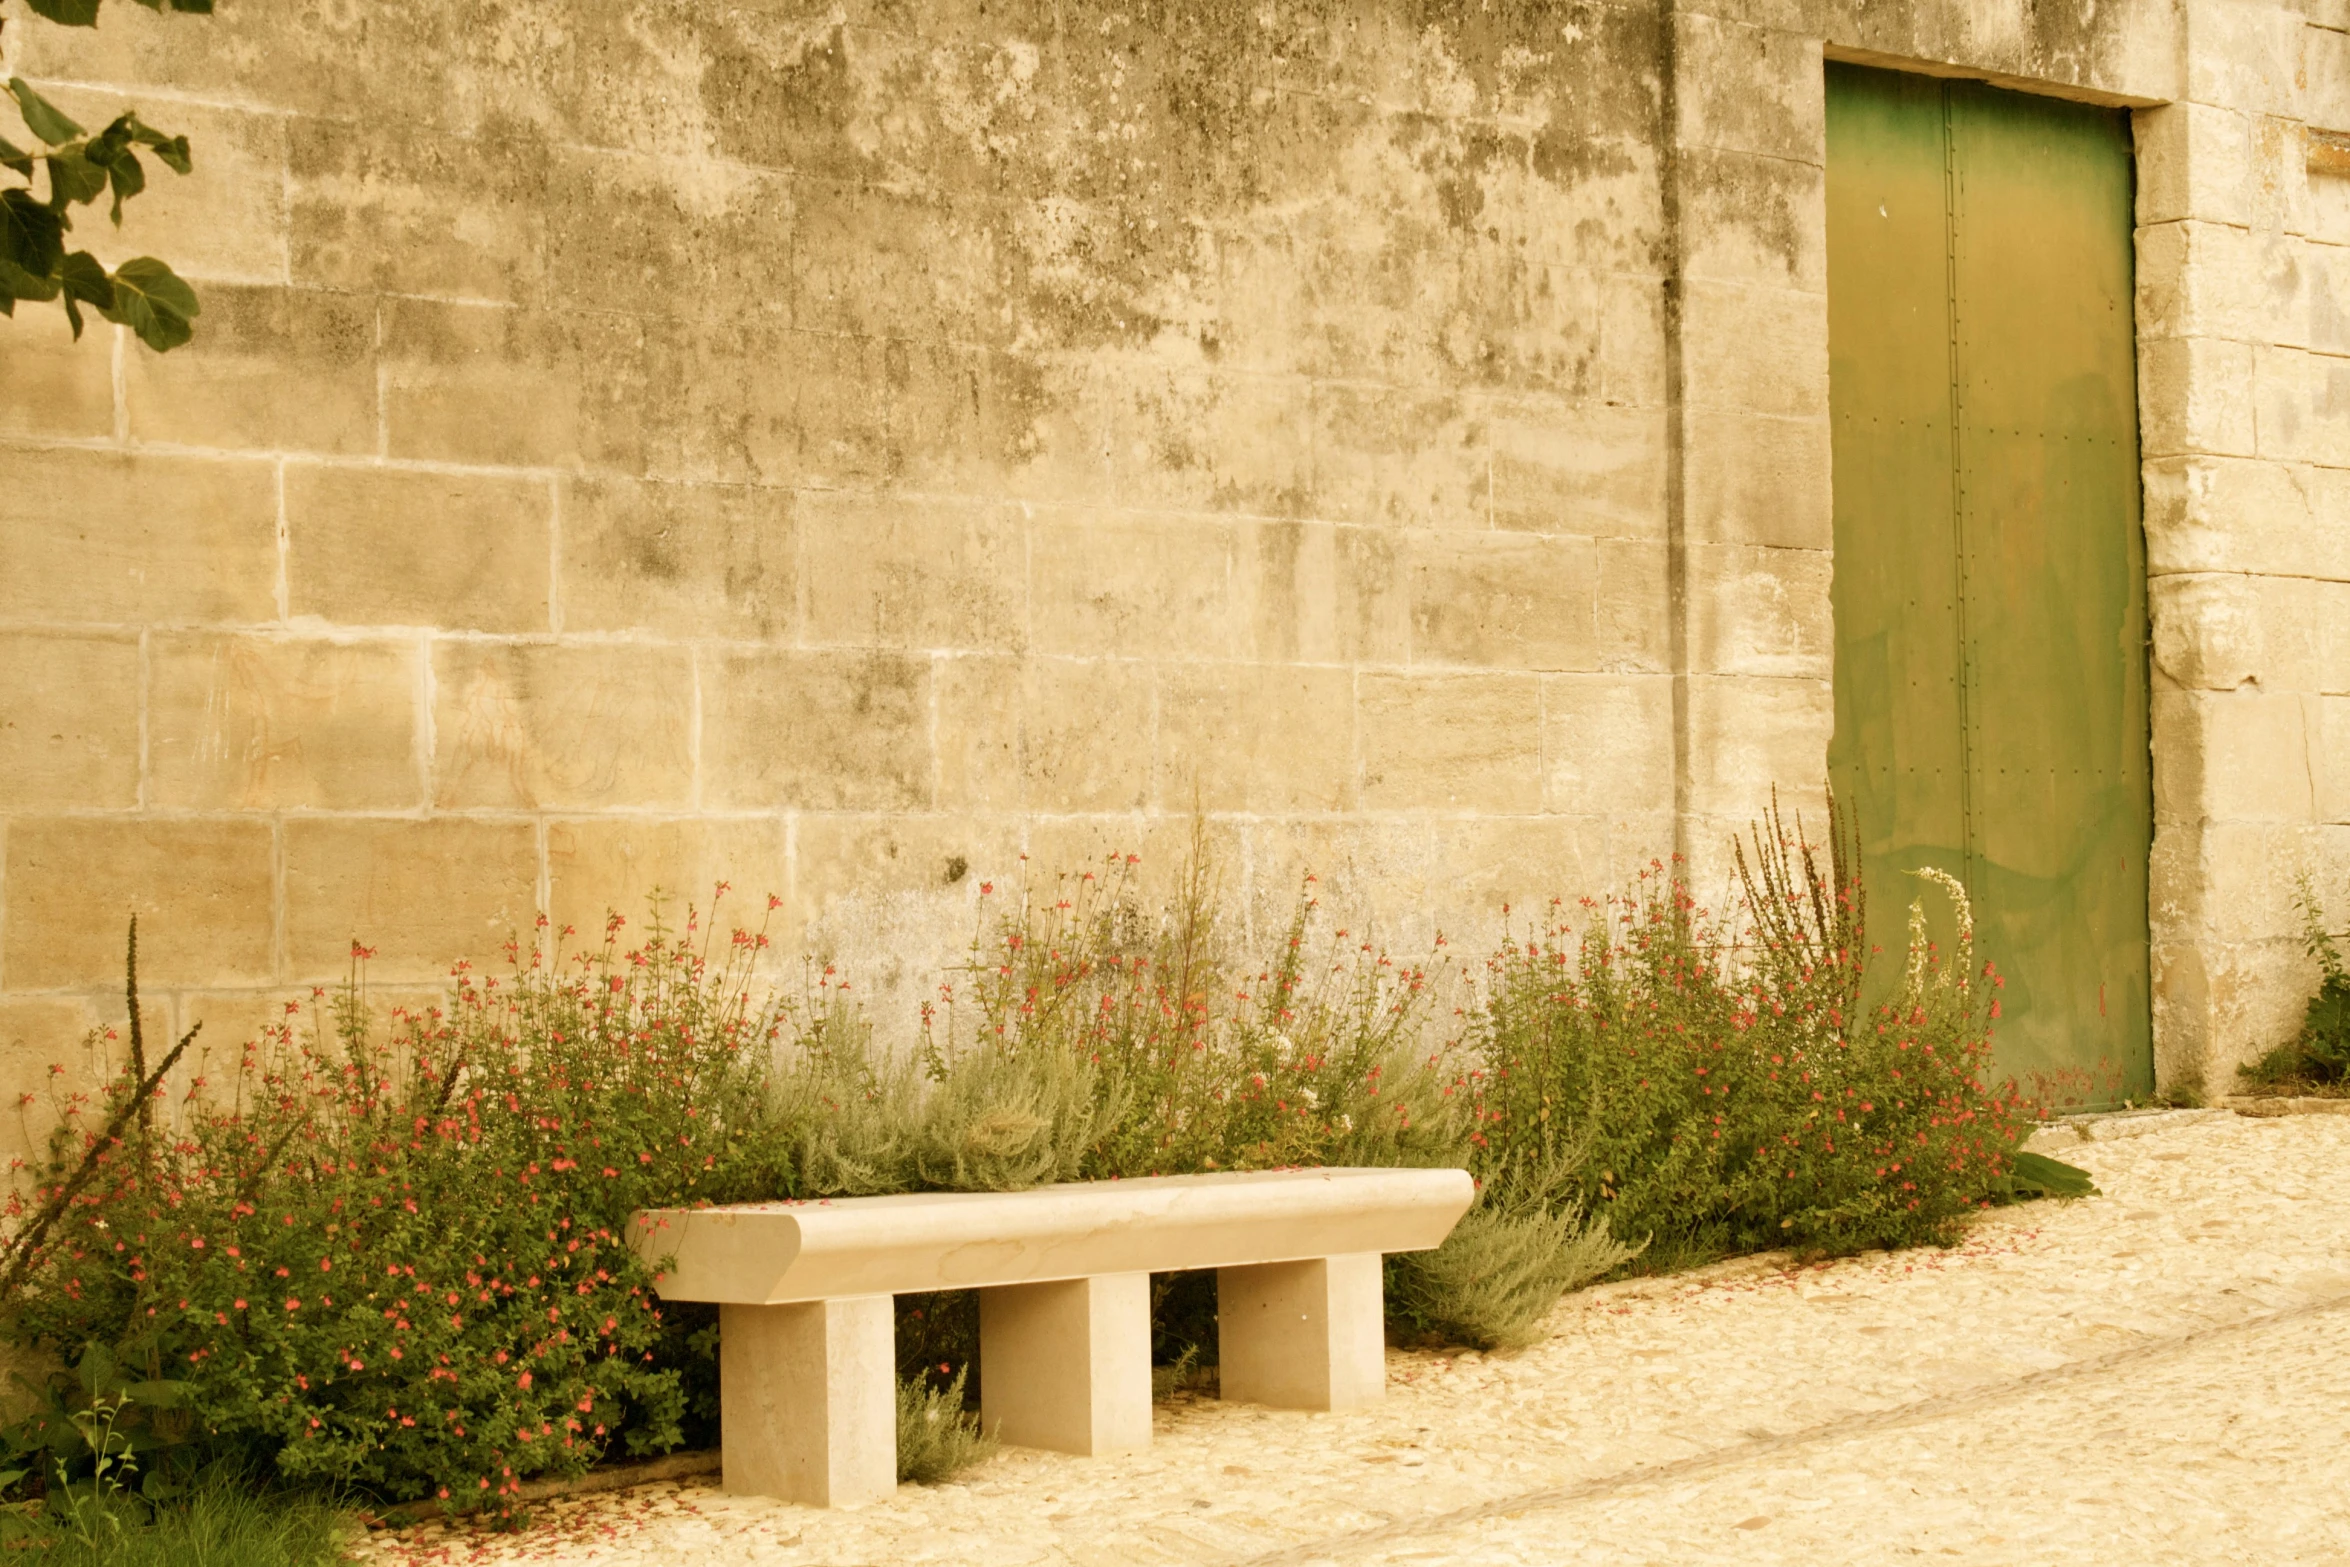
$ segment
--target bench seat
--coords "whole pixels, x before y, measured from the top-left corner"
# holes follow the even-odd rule
[[[1341,1409],[1380,1397],[1385,1386],[1381,1254],[1437,1247],[1474,1197],[1466,1171],[1417,1169],[1305,1169],[1074,1183],[1009,1193],[944,1193],[645,1211],[635,1216],[630,1242],[658,1271],[662,1298],[719,1304],[722,1439],[725,1489],[830,1506],[885,1496],[896,1486],[894,1294],[968,1288],[980,1291],[982,1419],[1006,1442],[1086,1454],[1142,1449],[1150,1435],[1149,1273],[1217,1269],[1220,1374],[1223,1397],[1290,1408]]]

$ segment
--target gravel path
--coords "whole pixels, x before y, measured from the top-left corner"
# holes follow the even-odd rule
[[[1360,1413],[1311,1417],[1189,1399],[1161,1407],[1150,1453],[1095,1461],[1011,1449],[947,1487],[904,1487],[890,1504],[830,1513],[720,1494],[710,1483],[663,1484],[553,1505],[530,1533],[505,1537],[435,1525],[370,1537],[370,1562],[556,1562],[635,1567],[873,1563],[1229,1564],[1877,1562],[1913,1557],[1981,1563],[2332,1563],[2350,1567],[2350,1497],[2339,1468],[2350,1447],[2350,1117],[2178,1112],[2095,1123],[2093,1141],[2065,1129],[2038,1145],[2093,1170],[2105,1196],[1989,1214],[1956,1251],[1883,1254],[1797,1269],[1771,1258],[1586,1292],[1561,1305],[1546,1342],[1514,1356],[1393,1352],[1385,1403]]]

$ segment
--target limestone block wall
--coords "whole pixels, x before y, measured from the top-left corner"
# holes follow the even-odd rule
[[[752,913],[771,892],[778,948],[831,954],[903,1015],[968,936],[980,885],[1125,850],[1171,866],[1196,814],[1246,907],[1281,908],[1302,872],[1396,943],[1493,933],[1503,904],[1598,890],[1653,854],[1687,852],[1704,882],[1771,788],[1816,800],[1833,708],[1821,58],[1831,53],[2142,106],[2144,368],[2163,823],[2156,910],[2166,1073],[2195,1073],[2272,1035],[2297,978],[2273,849],[2317,853],[2344,812],[2332,743],[2326,528],[2341,319],[2317,284],[2346,219],[2302,128],[2339,122],[2341,20],[2248,0],[2042,8],[1737,0],[1485,6],[1373,0],[1126,6],[1095,0],[916,6],[900,0],[465,0],[300,8],[227,0],[208,22],[113,4],[96,34],[62,32],[5,3],[7,62],[86,120],[127,101],[197,140],[198,173],[161,181],[95,249],[169,256],[204,295],[196,343],[165,358],[109,334],[74,346],[51,311],[0,325],[0,1076],[13,1081],[106,1004],[127,909],[140,909],[157,1021],[239,1032],[370,943],[378,986],[424,985],[541,911],[589,930],[657,885],[691,896],[725,876]],[[2304,758],[2298,795],[2260,749],[2290,733]]]

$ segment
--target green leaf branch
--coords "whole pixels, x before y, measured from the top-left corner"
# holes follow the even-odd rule
[[[191,152],[186,136],[166,134],[127,110],[93,136],[20,77],[10,77],[6,87],[35,146],[26,149],[0,135],[0,168],[23,183],[0,188],[0,314],[13,316],[17,302],[60,302],[78,341],[85,324],[83,307],[126,327],[159,353],[189,341],[200,306],[194,291],[166,263],[153,257],[136,257],[110,272],[89,251],[69,248],[75,209],[109,197],[109,218],[119,228],[125,202],[147,188],[147,171],[141,150],[178,175],[191,171]],[[100,0],[28,0],[35,14],[66,26],[95,26]],[[137,0],[151,10],[210,13],[212,0]]]

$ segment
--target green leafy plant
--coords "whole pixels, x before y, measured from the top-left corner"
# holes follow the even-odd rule
[[[1922,903],[1914,905],[1902,979],[1893,1001],[1865,1013],[1861,998],[1869,951],[1850,841],[1841,833],[1816,846],[1773,811],[1741,847],[1738,928],[1726,928],[1696,904],[1671,866],[1652,864],[1628,895],[1585,905],[1581,928],[1556,904],[1545,926],[1494,955],[1471,1026],[1477,1064],[1461,1087],[1473,1110],[1473,1168],[1502,1186],[1566,1160],[1576,1168],[1575,1196],[1621,1240],[1648,1247],[1643,1265],[1664,1268],[1777,1245],[1821,1254],[1952,1240],[1966,1212],[1991,1200],[2033,1118],[2020,1094],[1993,1078],[1989,1044],[2000,977],[1975,954],[1963,887],[1938,879],[1959,910],[1959,944],[1946,958],[1926,940]]]
[[[166,263],[151,256],[136,257],[110,271],[86,250],[68,248],[76,208],[110,197],[109,217],[119,228],[125,202],[147,188],[141,148],[178,175],[191,171],[188,138],[157,130],[128,110],[92,135],[18,76],[6,84],[34,146],[26,149],[0,136],[0,166],[23,183],[0,189],[0,314],[13,315],[17,302],[61,302],[77,341],[84,328],[83,306],[131,330],[154,350],[165,351],[189,341],[200,307],[195,293]],[[95,26],[100,0],[28,0],[36,15],[67,26]],[[209,13],[212,0],[139,0],[151,10]]]
[[[2307,1086],[2325,1090],[2350,1080],[2350,973],[2332,933],[2327,929],[2323,906],[2305,873],[2297,881],[2295,904],[2303,919],[2303,950],[2319,965],[2319,985],[2306,1003],[2300,1027],[2294,1035],[2239,1071],[2243,1080],[2254,1086]]]
[[[923,1379],[902,1380],[897,1387],[897,1474],[900,1481],[934,1485],[993,1454],[997,1445],[994,1438],[982,1430],[978,1417],[965,1409],[965,1374],[958,1370],[944,1386],[933,1386]]]

